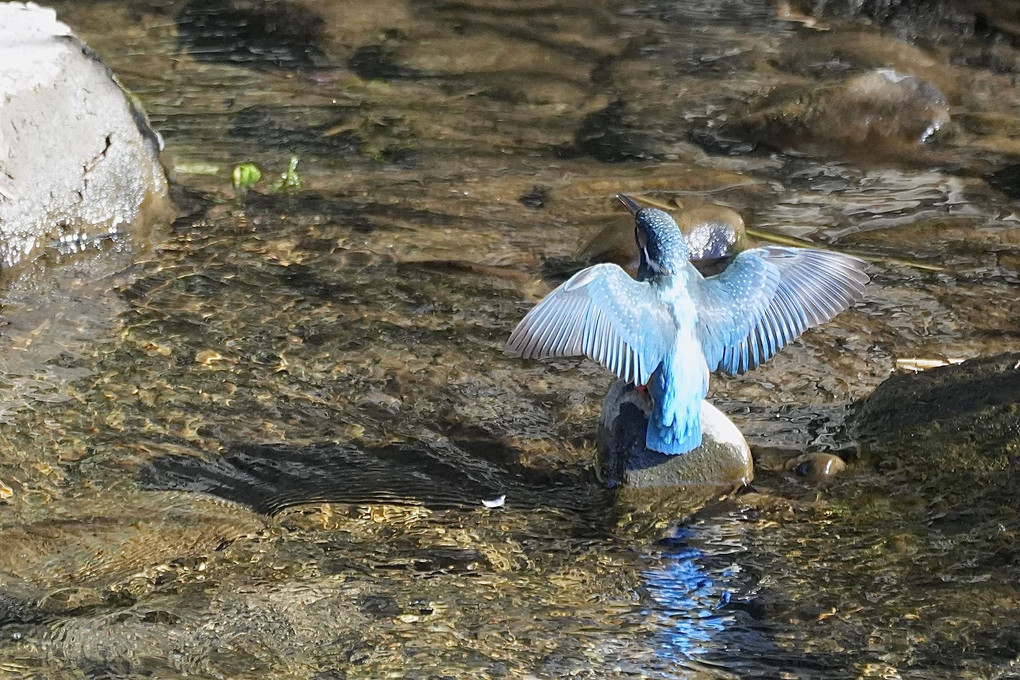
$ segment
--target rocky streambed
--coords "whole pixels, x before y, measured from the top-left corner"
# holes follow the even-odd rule
[[[181,217],[154,235],[102,242],[39,279],[17,279],[4,300],[0,536],[0,672],[15,678],[145,677],[426,678],[1009,677],[1017,661],[1014,461],[1018,447],[1016,369],[1020,240],[1016,201],[1017,59],[1009,17],[980,3],[889,3],[889,14],[791,3],[306,2],[205,2],[55,3],[59,15],[114,69],[163,135]],[[870,257],[872,280],[866,300],[743,377],[715,379],[709,399],[742,429],[756,460],[752,486],[685,519],[676,507],[622,507],[598,479],[595,447],[608,374],[583,360],[522,363],[501,353],[505,336],[530,305],[579,263],[580,246],[612,223],[629,230],[630,216],[613,203],[621,191],[686,209],[718,205],[740,215],[750,228]],[[261,165],[265,179],[239,201],[230,186],[235,163]],[[270,189],[295,155],[299,182]],[[978,358],[911,376],[903,369]]]

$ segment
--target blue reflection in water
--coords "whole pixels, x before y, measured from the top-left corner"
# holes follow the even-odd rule
[[[722,643],[709,644],[733,623],[733,612],[724,610],[734,593],[739,566],[733,563],[716,570],[706,566],[706,554],[700,549],[687,544],[694,532],[687,528],[679,528],[672,537],[661,542],[665,549],[660,567],[644,572],[650,597],[658,604],[648,613],[657,613],[664,617],[663,631],[660,635],[658,654],[670,659],[697,659],[712,650],[718,651]],[[711,559],[716,560],[720,555],[713,555]]]

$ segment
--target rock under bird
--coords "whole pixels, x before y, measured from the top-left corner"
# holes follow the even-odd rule
[[[766,246],[739,252],[721,273],[706,278],[692,265],[690,247],[674,219],[662,210],[641,207],[632,199],[620,194],[619,199],[635,216],[635,236],[640,253],[637,281],[614,263],[598,264],[579,271],[538,303],[512,332],[505,348],[509,353],[529,359],[586,355],[630,383],[647,386],[654,404],[646,432],[646,447],[667,454],[682,454],[702,444],[700,416],[701,402],[707,393],[710,372],[720,370],[736,375],[756,367],[811,327],[827,321],[863,297],[868,278],[863,261],[844,254],[815,249]]]

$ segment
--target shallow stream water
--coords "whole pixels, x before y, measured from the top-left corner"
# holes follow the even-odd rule
[[[1011,350],[1018,339],[1020,243],[1016,174],[1020,57],[1005,31],[961,29],[958,21],[903,24],[800,15],[784,2],[521,2],[195,2],[59,2],[57,11],[140,99],[164,141],[183,213],[155,243],[107,243],[102,251],[55,256],[44,277],[13,280],[4,307],[0,467],[0,676],[16,678],[766,678],[999,678],[1020,676],[1019,570],[1008,528],[993,542],[948,525],[904,480],[855,460],[845,416],[906,358],[963,359]],[[755,484],[660,535],[627,527],[594,474],[594,438],[610,375],[586,361],[521,362],[500,350],[512,326],[563,274],[581,243],[607,224],[631,221],[612,198],[620,191],[690,206],[714,203],[740,211],[749,227],[871,257],[868,299],[743,377],[714,377],[710,398],[740,426],[757,454]],[[925,145],[788,148],[728,137],[725,126],[773,88],[812,84],[878,67],[915,72],[944,90],[952,121]],[[852,461],[848,471],[820,491],[782,468],[808,450],[837,452]],[[268,178],[241,201],[232,195],[230,169],[244,160],[260,164]],[[267,186],[297,155],[300,190],[270,192]]]

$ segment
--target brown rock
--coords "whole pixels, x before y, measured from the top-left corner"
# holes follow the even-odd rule
[[[887,69],[879,69],[849,79],[826,83],[814,88],[779,94],[766,101],[763,107],[726,126],[727,133],[784,149],[792,149],[824,155],[832,152],[883,156],[917,148],[949,122],[949,106],[943,94],[934,86],[918,77]]]
[[[668,455],[647,449],[644,443],[651,402],[647,395],[634,389],[633,385],[618,381],[610,390],[604,401],[600,427],[599,466],[603,481],[616,490],[616,503],[621,525],[629,529],[641,531],[656,531],[673,525],[712,499],[726,495],[747,484],[753,479],[753,465],[749,448],[741,433],[726,416],[706,401],[702,401],[703,444],[694,450],[680,455]]]

